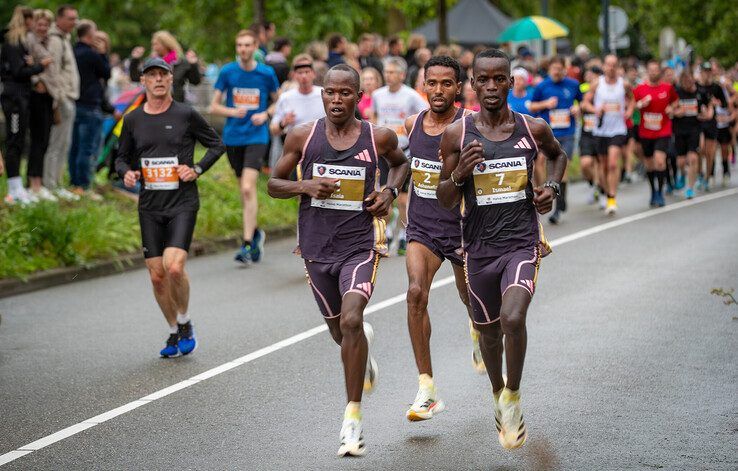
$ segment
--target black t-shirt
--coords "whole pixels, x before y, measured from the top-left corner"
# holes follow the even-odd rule
[[[677,86],[676,91],[679,98],[678,105],[684,108],[685,112],[683,117],[673,117],[674,133],[683,134],[693,132],[700,133],[700,122],[697,116],[704,108],[709,105],[709,98],[704,94],[699,93],[699,91],[690,92]]]
[[[697,92],[700,97],[701,102],[707,103],[711,103],[713,98],[717,98],[720,102],[720,106],[727,107],[727,100],[723,91],[719,84],[713,82],[708,85],[697,84]],[[702,123],[709,126],[716,126],[716,120],[714,116],[711,120]]]
[[[165,112],[158,114],[147,114],[143,105],[125,116],[120,137],[118,155],[116,159],[116,170],[122,178],[128,170],[141,170],[141,190],[139,198],[139,211],[167,213],[199,209],[199,198],[196,181],[186,182],[180,181],[176,175],[176,165],[194,166],[193,158],[195,145],[198,141],[209,150],[198,164],[204,172],[213,165],[226,149],[216,131],[208,124],[202,116],[189,105],[174,101]]]

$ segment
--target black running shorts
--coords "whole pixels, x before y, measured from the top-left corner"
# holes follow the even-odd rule
[[[644,157],[648,158],[653,157],[655,151],[660,151],[666,153],[668,152],[670,145],[670,137],[662,137],[654,139],[641,138],[640,141],[643,149]]]
[[[237,177],[240,178],[243,168],[251,168],[257,170],[261,170],[270,147],[266,144],[252,144],[243,146],[227,146],[226,150],[229,162]]]
[[[151,258],[163,256],[164,249],[168,247],[174,247],[189,251],[196,222],[197,211],[183,211],[168,215],[157,213],[139,211],[139,217],[144,258]]]

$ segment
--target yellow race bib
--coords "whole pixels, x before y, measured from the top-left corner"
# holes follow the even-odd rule
[[[416,195],[423,198],[436,199],[436,190],[440,181],[440,174],[442,163],[413,157],[411,160],[411,166],[413,182],[413,190]]]
[[[528,180],[526,157],[520,157],[503,159],[487,160],[477,165],[473,172],[474,187],[477,201],[479,206],[514,202],[526,198],[525,190]]]
[[[325,200],[311,198],[311,206],[320,208],[329,209],[355,211],[361,211],[363,208],[363,200],[364,198],[366,167],[360,167],[333,165],[330,165],[319,163],[313,163],[313,178],[320,178],[339,179],[339,188]]]

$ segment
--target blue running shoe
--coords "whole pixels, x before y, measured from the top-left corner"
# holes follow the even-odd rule
[[[664,197],[662,193],[657,193],[656,196],[656,204],[658,207],[662,207],[666,205]]]
[[[651,208],[652,207],[656,207],[657,205],[657,199],[656,192],[652,192],[649,204]]]
[[[685,186],[686,182],[685,181],[685,175],[681,173],[680,174],[675,183],[674,190],[682,190]]]
[[[179,333],[176,334],[170,334],[169,338],[167,339],[165,348],[160,351],[160,356],[164,358],[176,357],[179,353],[178,346]]]
[[[695,193],[693,188],[687,188],[685,192],[685,195],[686,199],[690,199],[694,198]]]
[[[190,353],[196,349],[197,345],[192,324],[189,321],[185,324],[178,324],[178,335],[179,339],[177,343],[179,350],[182,355],[186,355]]]
[[[252,261],[252,252],[251,245],[243,245],[235,255],[234,260],[243,264],[246,265],[250,264]]]
[[[251,247],[251,259],[254,263],[259,262],[264,252],[265,232],[262,230],[257,228],[254,233],[252,242]]]

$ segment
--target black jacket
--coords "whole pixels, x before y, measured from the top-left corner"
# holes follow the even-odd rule
[[[4,41],[0,47],[0,79],[3,84],[3,95],[13,95],[19,93],[30,94],[31,88],[31,77],[40,73],[44,70],[43,66],[36,64],[28,66],[24,57],[30,54],[23,44],[14,44]]]
[[[92,108],[100,108],[104,97],[105,89],[102,84],[110,78],[110,67],[107,56],[99,53],[90,46],[79,41],[74,47],[74,52],[80,76],[80,95],[77,101],[78,105],[86,106]]]
[[[172,95],[174,100],[180,102],[185,102],[184,84],[188,82],[193,85],[198,85],[201,81],[201,75],[197,64],[191,64],[185,60],[179,59],[173,66],[173,78]],[[141,59],[130,58],[130,79],[135,82],[140,82],[141,78],[141,73],[142,63]]]

